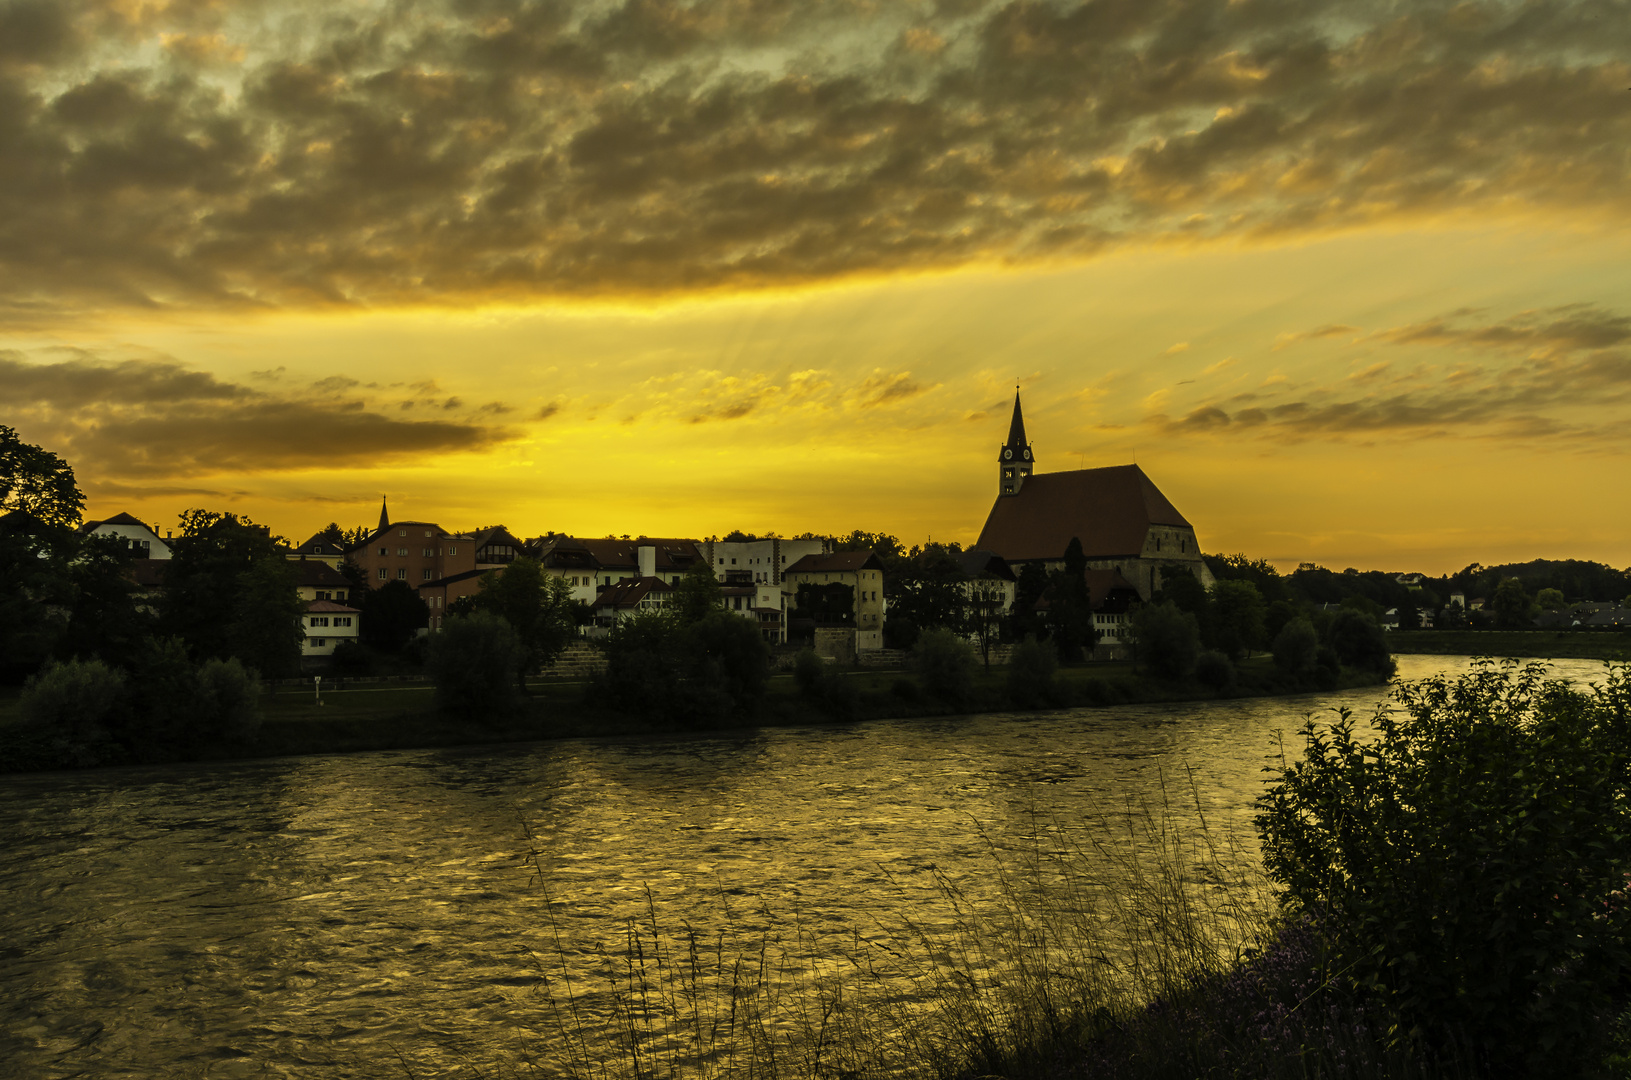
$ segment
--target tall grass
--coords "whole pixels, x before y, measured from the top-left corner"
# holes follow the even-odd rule
[[[977,897],[937,871],[938,909],[905,913],[837,940],[817,939],[800,922],[761,907],[732,915],[732,926],[703,930],[648,898],[643,916],[627,921],[618,939],[583,948],[561,935],[536,849],[529,857],[554,936],[553,955],[540,959],[552,1045],[517,1065],[524,1074],[590,1080],[692,1080],[780,1078],[971,1080],[977,1077],[1042,1080],[1082,1077],[1401,1077],[1453,1075],[1456,1069],[1415,1061],[1391,1043],[1385,1025],[1338,989],[1307,926],[1280,924],[1254,847],[1206,820],[1193,788],[1183,796],[1193,807],[1131,805],[1113,819],[1071,826],[1037,813],[1020,843],[986,837],[988,885]]]

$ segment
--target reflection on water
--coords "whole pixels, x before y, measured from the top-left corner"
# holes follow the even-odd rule
[[[903,910],[928,927],[950,924],[936,876],[976,898],[989,894],[987,849],[1034,842],[1037,813],[1063,822],[1092,822],[1133,802],[1160,800],[1162,785],[1192,789],[1209,821],[1245,829],[1277,733],[1294,731],[1309,710],[1343,704],[1365,714],[1383,695],[1372,690],[1298,698],[960,718],[654,740],[582,740],[480,750],[390,752],[278,761],[7,777],[0,792],[5,933],[0,942],[0,1059],[15,1076],[400,1076],[512,1058],[520,1045],[547,1055],[552,1038],[540,998],[561,992],[558,954],[583,962],[649,905],[708,936],[722,929],[748,935],[789,919],[813,942],[862,939]],[[1466,666],[1456,658],[1404,657],[1404,678]],[[1596,678],[1601,664],[1558,660],[1553,669],[1566,678]],[[531,851],[544,882],[532,883]]]

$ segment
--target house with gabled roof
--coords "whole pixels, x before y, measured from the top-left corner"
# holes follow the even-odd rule
[[[136,558],[168,560],[172,557],[171,549],[166,540],[159,537],[157,530],[129,514],[122,512],[106,519],[84,522],[77,531],[80,536],[111,536],[119,538]]]
[[[1026,439],[1020,401],[1017,391],[1008,442],[999,449],[999,489],[975,547],[1000,554],[1018,572],[1028,563],[1040,563],[1048,570],[1062,569],[1071,541],[1080,541],[1089,569],[1114,571],[1130,582],[1144,601],[1161,588],[1161,572],[1168,567],[1184,567],[1209,589],[1215,580],[1204,562],[1194,528],[1137,464],[1036,474],[1034,451]]]
[[[794,630],[800,585],[816,586],[825,589],[835,586],[848,588],[853,599],[849,623],[855,634],[854,648],[858,651],[882,649],[882,628],[884,616],[884,567],[877,555],[868,550],[806,555],[788,567],[783,576],[782,589],[786,597],[785,606],[792,614],[789,619],[789,630]],[[814,620],[813,629],[822,628],[819,616]]]

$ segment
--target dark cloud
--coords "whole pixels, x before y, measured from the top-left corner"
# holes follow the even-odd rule
[[[1350,374],[1335,387],[1268,389],[1196,405],[1179,418],[1158,413],[1147,421],[1167,434],[1244,436],[1284,440],[1411,437],[1457,434],[1513,440],[1607,439],[1623,443],[1623,408],[1631,403],[1631,317],[1584,304],[1524,312],[1495,322],[1465,309],[1418,323],[1367,334],[1349,326],[1281,336],[1281,341],[1355,335],[1360,342],[1468,353],[1469,360],[1447,373],[1435,366],[1396,371],[1390,361],[1378,361]],[[1589,410],[1596,418],[1592,425],[1569,421],[1570,410]],[[1354,387],[1374,387],[1369,393],[1353,395]]]
[[[480,449],[510,437],[507,431],[464,420],[404,421],[385,416],[360,399],[334,400],[332,392],[357,385],[350,379],[327,379],[315,385],[316,397],[250,390],[168,362],[135,360],[104,364],[83,356],[56,362],[31,362],[14,353],[0,353],[0,393],[20,427],[72,462],[84,482],[104,485],[143,476],[172,478],[226,472],[265,472],[304,468],[365,467],[454,451]]]
[[[615,4],[481,0],[355,8],[311,3],[62,3],[0,3],[0,319],[39,321],[89,304],[145,307],[369,304],[773,286],[900,269],[1087,255],[1125,240],[1289,235],[1451,211],[1550,208],[1622,219],[1631,195],[1624,147],[1631,141],[1631,24],[1618,0],[1547,4],[1254,0],[1099,0],[1085,4],[993,0],[926,7],[826,0],[630,0]]]

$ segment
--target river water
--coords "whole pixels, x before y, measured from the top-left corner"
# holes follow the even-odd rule
[[[592,970],[624,945],[628,919],[651,919],[701,937],[802,942],[805,961],[869,942],[904,915],[933,930],[963,919],[947,888],[975,906],[994,891],[992,853],[1058,842],[1059,823],[1099,823],[1134,805],[1172,803],[1221,830],[1249,834],[1250,807],[1279,734],[1292,734],[1309,712],[1344,705],[1365,716],[1385,697],[1379,688],[1296,698],[1082,710],[649,739],[574,740],[492,748],[417,751],[3,777],[0,781],[0,931],[0,1074],[9,1077],[376,1077],[498,1075],[530,1053],[547,1076],[570,1063],[560,1043],[557,1006],[593,983]],[[1401,657],[1401,679],[1465,669],[1463,658]],[[1560,678],[1599,678],[1600,663],[1554,661]]]

